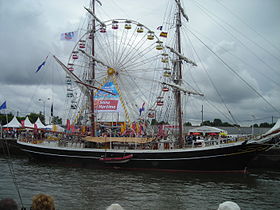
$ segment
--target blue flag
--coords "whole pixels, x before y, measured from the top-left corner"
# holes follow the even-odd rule
[[[142,105],[142,106],[139,110],[140,115],[141,117],[141,113],[146,109],[144,107],[145,103],[145,101]]]
[[[158,25],[157,30],[162,30],[163,26],[159,26]]]
[[[48,55],[41,65],[39,65],[35,73],[37,73],[45,64],[48,57]]]
[[[5,109],[7,108],[6,104],[6,100],[0,107],[0,110]]]

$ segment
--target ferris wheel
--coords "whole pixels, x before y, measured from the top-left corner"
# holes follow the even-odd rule
[[[109,101],[111,97],[99,91],[95,91],[96,101],[101,100],[100,104],[101,110],[97,111],[97,117],[102,120],[109,120],[113,115],[118,117],[120,121],[134,121],[139,118],[155,118],[156,110],[161,110],[157,115],[167,109],[166,105],[169,99],[170,103],[170,88],[166,85],[172,78],[173,73],[171,68],[172,64],[169,56],[167,53],[162,40],[152,30],[140,23],[132,20],[122,19],[115,19],[104,22],[104,24],[96,26],[95,31],[90,30],[83,34],[73,49],[68,61],[67,68],[84,81],[93,85],[101,89],[106,89],[115,93],[114,99],[118,98],[119,104],[117,111],[110,111],[106,112],[106,106],[110,107]],[[68,76],[66,77],[67,91],[67,100],[70,107],[69,118],[77,119],[82,116],[82,112],[88,109],[88,96],[81,91],[73,80]],[[105,97],[109,97],[107,105],[103,105]],[[94,46],[92,49],[93,37],[94,35]]]

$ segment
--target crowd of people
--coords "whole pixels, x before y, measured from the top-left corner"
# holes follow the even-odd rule
[[[32,200],[32,204],[30,208],[32,210],[55,210],[55,206],[54,199],[50,196],[46,194],[41,193],[34,196],[33,196]],[[18,203],[17,205],[16,201],[10,198],[5,198],[0,201],[0,210],[19,210]],[[25,207],[21,207],[21,210],[26,210],[26,208]]]
[[[3,139],[8,138],[17,138],[19,134],[19,131],[14,129],[9,129],[7,130],[1,130],[1,133],[0,138],[5,138]]]
[[[55,210],[55,203],[53,198],[52,197],[52,196],[45,194],[41,193],[34,196],[33,196],[32,200],[32,204],[30,208],[30,210]],[[10,198],[5,198],[1,200],[0,201],[0,210],[19,210],[20,208],[19,208],[17,203],[14,199]],[[106,210],[125,210],[119,204],[115,203],[107,207]],[[26,208],[21,206],[21,210],[26,210]]]
[[[52,196],[45,194],[41,193],[34,196],[33,196],[32,200],[32,204],[30,208],[30,210],[55,210],[55,204],[54,200]],[[0,201],[0,210],[19,210],[18,204],[17,203],[14,199],[10,198],[5,198],[1,200]],[[220,204],[219,205],[217,210],[240,210],[240,209],[239,205],[234,202],[230,201],[227,201]],[[107,210],[124,210],[124,208],[120,205],[116,203],[112,204],[105,209]],[[26,210],[26,208],[22,206],[21,210]]]

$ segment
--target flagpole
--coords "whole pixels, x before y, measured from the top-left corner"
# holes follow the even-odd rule
[[[2,119],[0,122],[1,129],[1,133],[0,138],[3,139],[3,130]]]
[[[0,127],[1,125],[1,130],[0,128],[1,133],[0,138],[3,139],[3,127],[1,123]]]
[[[8,117],[6,111],[4,109],[4,114],[6,117],[6,124],[8,124]]]
[[[53,119],[53,103],[52,101],[51,110],[51,115],[49,119],[50,119],[49,124],[52,124],[53,122],[52,123]]]
[[[178,141],[179,139],[179,145],[181,149],[184,145],[183,130],[183,125],[182,118],[183,114],[181,98],[181,94],[180,90],[176,90],[175,93],[176,112],[179,128],[179,136]],[[177,3],[178,11],[176,19],[176,49],[181,55],[181,36],[180,29],[182,25],[181,20],[181,12],[179,4],[180,4],[180,0],[177,0],[176,3]],[[173,82],[177,85],[181,85],[182,81],[182,62],[180,59],[179,61],[174,63],[174,68],[176,72],[176,78]]]
[[[94,90],[91,90],[90,94],[91,112],[91,136],[95,137],[95,129],[96,123],[94,105]],[[95,52],[94,54],[95,50],[95,18],[93,18],[92,23],[92,45],[91,47],[92,55],[94,58]],[[92,85],[94,85],[95,75],[95,62],[92,58],[91,63],[92,75],[91,77]],[[95,13],[95,0],[92,0],[92,11],[94,15]]]

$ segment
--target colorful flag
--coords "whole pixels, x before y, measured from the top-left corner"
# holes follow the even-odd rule
[[[70,124],[70,130],[71,132],[75,132],[75,127],[73,123],[71,126]]]
[[[143,106],[139,109],[140,115],[141,117],[141,113],[145,110],[144,108],[145,102],[141,105]]]
[[[49,56],[47,56],[41,65],[39,65],[35,73],[37,73],[45,64],[48,57]]]
[[[77,41],[78,35],[78,31],[73,31],[75,32],[70,32],[62,33],[60,37],[60,40],[73,41]]]
[[[86,126],[81,126],[81,132],[84,133],[86,132]]]
[[[159,26],[158,25],[157,30],[162,30],[163,26]]]
[[[71,120],[67,119],[66,124],[66,130],[69,131],[70,131],[70,121]]]
[[[139,134],[140,134],[140,127],[139,123],[136,123],[136,133]]]
[[[125,121],[122,125],[121,123],[121,133],[123,134],[126,130],[126,123]]]
[[[57,125],[53,124],[52,127],[52,131],[58,131]]]
[[[0,110],[5,109],[7,109],[6,101],[4,102],[3,103],[0,107]]]
[[[168,33],[166,32],[161,32],[160,34],[160,38],[161,37],[167,38]]]

